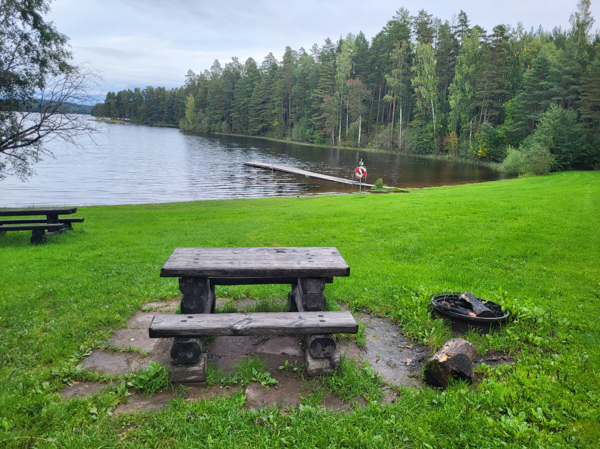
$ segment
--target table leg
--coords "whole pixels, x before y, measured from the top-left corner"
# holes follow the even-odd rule
[[[208,278],[195,278],[181,277],[179,280],[180,291],[184,294],[181,301],[181,313],[184,314],[210,313],[214,307],[214,286],[212,289]]]
[[[326,304],[326,300],[324,294],[325,282],[325,278],[298,278],[298,281],[293,288],[291,295],[296,305],[297,311],[303,312],[306,311],[323,311]]]
[[[306,336],[307,348],[305,354],[306,369],[309,376],[329,375],[340,368],[340,355],[334,338],[332,334],[316,334]],[[324,295],[325,282],[325,278],[299,278],[297,283],[292,284],[292,290],[288,295],[290,303],[290,311],[324,311],[326,304],[326,299]]]
[[[202,360],[202,338],[177,338],[174,339],[170,354],[172,359],[171,370],[172,374],[171,381],[183,382],[185,380],[189,382],[195,382],[202,377],[205,370],[205,358]],[[214,312],[215,303],[214,288],[210,283],[209,278],[189,278],[183,277],[179,279],[179,286],[183,295],[180,308],[182,315]],[[189,373],[195,372],[193,376]],[[192,366],[196,368],[189,368]]]
[[[49,214],[48,216],[47,214],[47,224],[55,224],[59,223],[58,219],[58,215],[53,214]]]

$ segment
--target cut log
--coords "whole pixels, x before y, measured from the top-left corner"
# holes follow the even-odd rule
[[[340,369],[341,359],[339,349],[336,348],[332,356],[328,358],[313,358],[308,349],[305,352],[306,372],[309,377],[313,377],[332,374]]]
[[[470,310],[459,306],[453,305],[455,306],[451,306],[447,303],[441,303],[440,307],[451,312],[473,317],[476,317],[476,314]]]
[[[425,381],[432,385],[444,388],[446,387],[451,377],[455,376],[459,378],[471,381],[473,377],[473,362],[477,351],[475,347],[465,340],[460,338],[456,338],[446,342],[442,348],[437,352],[426,362],[424,370]]]
[[[175,338],[170,353],[171,357],[176,364],[194,364],[198,362],[200,358],[202,350],[202,338]]]
[[[310,335],[307,335],[306,340],[307,346],[311,356],[314,358],[325,358],[332,357],[336,349],[336,343],[334,338],[332,334],[314,334]]]
[[[481,303],[478,298],[476,298],[472,293],[465,292],[460,295],[459,299],[466,301],[467,303],[471,305],[473,312],[478,317],[495,317],[495,314]]]

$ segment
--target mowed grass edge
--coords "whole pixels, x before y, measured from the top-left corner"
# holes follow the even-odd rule
[[[209,442],[222,448],[245,443],[253,447],[296,445],[311,447],[386,447],[492,447],[504,445],[518,447],[583,446],[598,440],[600,278],[600,172],[565,172],[543,177],[418,190],[403,194],[213,201],[134,206],[80,207],[77,213],[87,221],[72,232],[50,238],[48,245],[30,246],[28,233],[10,233],[0,238],[0,383],[0,441],[17,448],[29,438],[41,447],[123,446],[140,447],[201,447]],[[266,410],[269,425],[256,425],[256,413],[243,410],[244,395],[195,404],[175,401],[161,414],[114,418],[109,412],[126,397],[118,390],[66,404],[56,395],[82,356],[120,327],[144,302],[178,296],[177,280],[159,278],[159,269],[176,246],[336,246],[350,265],[351,277],[337,279],[325,289],[330,309],[345,301],[354,309],[365,308],[401,323],[410,337],[435,349],[452,335],[447,325],[431,317],[427,308],[431,294],[442,291],[468,291],[506,305],[514,314],[509,325],[490,337],[467,335],[481,352],[496,351],[517,357],[516,365],[480,372],[480,381],[471,386],[457,382],[444,392],[428,388],[406,392],[397,404],[382,406],[376,402],[345,416],[307,407],[284,413]],[[285,296],[286,286],[218,287],[217,296],[270,298]],[[133,424],[125,439],[119,429],[126,421]],[[185,418],[190,410],[203,419],[202,424]]]

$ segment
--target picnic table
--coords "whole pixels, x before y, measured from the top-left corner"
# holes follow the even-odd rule
[[[332,333],[356,333],[359,327],[350,312],[324,312],[326,301],[324,294],[325,284],[332,283],[334,277],[349,276],[350,268],[335,247],[264,247],[260,248],[176,248],[161,269],[160,277],[179,277],[179,287],[183,295],[181,302],[181,315],[155,316],[149,330],[150,338],[175,337],[172,349],[171,381],[178,382],[202,379],[205,367],[201,351],[203,337],[219,335],[267,335],[303,334],[307,336],[306,362],[308,375],[328,374],[339,367],[339,354]],[[225,313],[213,315],[215,308],[215,285],[249,285],[253,284],[290,284],[291,290],[288,294],[289,312],[253,313]]]
[[[9,209],[0,209],[0,217],[16,217],[31,216],[35,215],[40,216],[45,216],[45,218],[24,218],[0,220],[0,235],[4,234],[8,231],[17,231],[32,230],[31,243],[40,243],[46,240],[46,235],[58,234],[68,230],[72,230],[72,223],[77,222],[83,222],[85,218],[75,217],[60,218],[61,215],[70,215],[76,212],[78,208],[70,207],[66,208]]]

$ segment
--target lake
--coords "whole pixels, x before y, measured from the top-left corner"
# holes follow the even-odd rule
[[[496,180],[501,178],[502,174],[489,168],[466,163],[429,159],[390,153],[315,147],[246,137],[189,134],[174,128],[150,127],[133,125],[98,123],[100,133],[94,136],[95,143],[86,137],[81,139],[79,149],[52,142],[48,145],[55,157],[47,157],[35,167],[36,174],[24,183],[13,176],[0,181],[0,207],[77,206],[157,203],[220,199],[308,195],[357,191],[356,187],[244,166],[243,162],[254,161],[285,165],[339,177],[350,178],[361,157],[368,170],[367,182],[372,183],[381,177],[386,185],[400,187],[424,187]]]

